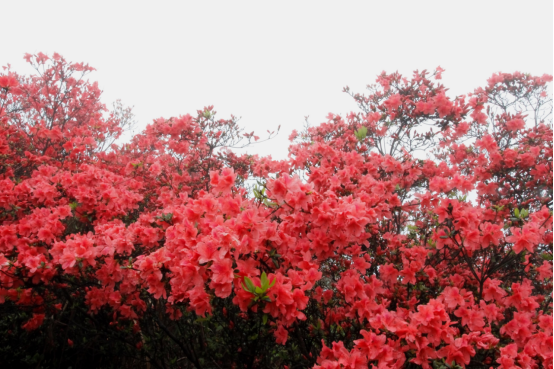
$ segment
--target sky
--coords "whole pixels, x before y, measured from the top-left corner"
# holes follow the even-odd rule
[[[116,99],[133,108],[139,127],[143,128],[155,118],[193,114],[209,105],[214,105],[218,117],[225,118],[235,114],[248,132],[254,131],[263,137],[262,133],[282,127],[276,139],[248,148],[249,153],[272,156],[276,159],[286,158],[289,135],[293,129],[302,129],[306,115],[313,126],[322,123],[329,112],[342,115],[358,109],[354,101],[341,90],[348,85],[353,92],[364,92],[365,86],[374,83],[378,73],[398,71],[409,77],[414,70],[444,68],[443,81],[451,96],[468,93],[485,84],[492,73],[521,71],[537,75],[553,74],[553,0],[409,1],[164,1],[148,2],[126,1],[104,1],[84,2],[51,1],[5,1],[2,5],[3,40],[0,49],[0,65],[11,64],[13,70],[24,75],[32,71],[22,58],[25,53],[59,53],[70,61],[87,63],[98,70],[88,77],[98,83],[103,92],[103,102],[110,106]]]

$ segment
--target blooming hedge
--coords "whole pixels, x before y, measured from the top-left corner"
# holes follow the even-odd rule
[[[361,109],[344,117],[329,114],[326,122],[291,134],[288,160],[234,153],[231,148],[251,144],[260,138],[242,131],[234,117],[218,120],[212,106],[180,118],[158,119],[126,143],[114,144],[132,120],[132,112],[118,104],[111,110],[101,103],[99,86],[85,79],[92,67],[67,61],[58,55],[25,55],[37,72],[25,77],[7,69],[0,76],[0,323],[3,362],[24,366],[235,368],[505,368],[552,368],[552,187],[552,101],[545,92],[553,76],[499,73],[492,76],[485,87],[452,99],[440,81],[443,70],[414,72],[413,77],[382,73],[364,96],[346,89]]]

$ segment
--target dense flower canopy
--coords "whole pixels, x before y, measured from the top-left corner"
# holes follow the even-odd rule
[[[191,115],[156,120],[126,143],[113,144],[132,120],[132,112],[118,104],[111,110],[101,103],[99,86],[85,79],[92,67],[65,61],[60,55],[26,55],[37,72],[27,78],[7,69],[0,76],[0,302],[5,315],[20,314],[2,325],[11,337],[49,331],[42,358],[91,349],[83,335],[122,344],[131,356],[158,367],[209,368],[404,368],[488,367],[515,368],[552,367],[552,187],[552,101],[545,92],[553,77],[500,73],[491,76],[486,86],[453,99],[439,82],[443,70],[414,72],[412,78],[382,73],[366,95],[350,93],[361,110],[343,117],[330,113],[326,122],[292,133],[287,161],[234,153],[231,148],[247,145],[259,137],[242,131],[235,118],[217,120],[212,106]]]

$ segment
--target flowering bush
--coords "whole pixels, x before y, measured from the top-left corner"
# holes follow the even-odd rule
[[[94,69],[86,65],[70,63],[58,55],[26,55],[38,73],[26,78],[6,69],[0,76],[0,297],[3,360],[14,365],[99,367],[126,366],[200,368],[459,368],[482,367],[521,368],[552,367],[552,101],[545,92],[552,76],[535,77],[521,73],[492,75],[485,87],[452,99],[439,82],[443,70],[415,72],[412,78],[382,73],[366,95],[350,93],[361,109],[344,117],[330,114],[326,123],[292,134],[288,160],[234,154],[231,149],[260,139],[241,130],[235,118],[217,120],[212,106],[187,116],[156,120],[126,144],[113,144],[132,120],[132,112],[118,104],[111,112],[100,101],[100,89],[83,78]]]

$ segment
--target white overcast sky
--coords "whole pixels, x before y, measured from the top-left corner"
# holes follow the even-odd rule
[[[5,1],[1,6],[2,42],[0,48],[0,65],[11,64],[13,70],[25,74],[31,71],[23,60],[24,53],[59,53],[70,61],[85,62],[96,68],[90,79],[98,81],[107,105],[119,98],[124,104],[133,106],[141,128],[156,118],[192,114],[208,105],[214,105],[220,117],[240,116],[242,125],[263,135],[265,131],[281,125],[281,132],[276,139],[249,149],[251,153],[272,154],[274,158],[286,158],[289,132],[302,127],[306,115],[312,125],[322,122],[329,112],[342,114],[357,110],[355,102],[341,90],[347,84],[354,92],[361,92],[382,71],[393,72],[398,70],[408,76],[416,69],[444,68],[443,82],[453,95],[470,92],[476,87],[484,85],[492,73],[521,71],[539,75],[553,73],[553,0],[409,1],[189,1]]]

